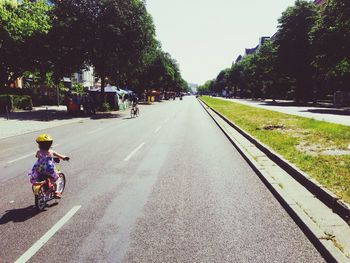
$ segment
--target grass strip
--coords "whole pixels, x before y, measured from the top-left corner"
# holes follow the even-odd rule
[[[311,119],[248,106],[232,102],[205,96],[200,98],[210,106],[225,116],[238,126],[282,156],[303,171],[314,178],[321,184],[345,201],[350,203],[350,152],[349,148],[350,142],[350,127]]]

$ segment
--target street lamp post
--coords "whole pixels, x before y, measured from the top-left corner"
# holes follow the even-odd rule
[[[60,100],[59,89],[59,85],[55,86],[57,87],[57,106],[60,106]]]

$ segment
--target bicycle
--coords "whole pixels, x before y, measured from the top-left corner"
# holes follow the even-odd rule
[[[139,116],[139,109],[137,105],[133,105],[131,108],[130,113],[131,118],[133,118]]]
[[[38,210],[41,211],[47,206],[47,202],[48,202],[52,200],[57,200],[56,194],[56,191],[62,194],[64,190],[66,183],[66,179],[65,175],[61,172],[60,171],[57,165],[55,165],[55,167],[56,171],[59,176],[59,177],[55,183],[51,182],[51,181],[48,177],[46,178],[42,181],[33,183],[32,188],[33,193],[35,197],[35,205]],[[60,162],[59,158],[54,158],[56,164]]]

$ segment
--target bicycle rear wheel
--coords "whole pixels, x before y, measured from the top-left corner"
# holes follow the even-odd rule
[[[38,210],[42,211],[46,206],[46,196],[45,191],[43,187],[44,186],[41,186],[38,192],[39,193],[35,195],[35,205]]]

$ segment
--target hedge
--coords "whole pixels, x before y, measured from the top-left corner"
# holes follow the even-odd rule
[[[26,95],[21,96],[19,95],[10,95],[6,94],[4,95],[0,95],[0,112],[6,112],[6,107],[7,107],[9,111],[13,111],[14,109],[18,109],[31,110],[33,106],[32,100],[30,96]]]

